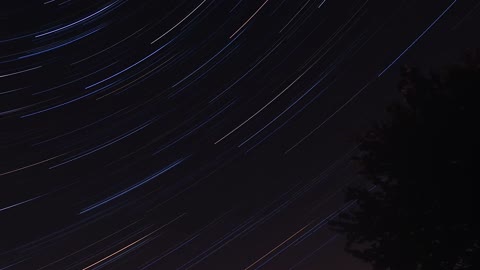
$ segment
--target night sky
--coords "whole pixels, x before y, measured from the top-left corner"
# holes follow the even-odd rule
[[[356,152],[359,137],[375,120],[383,119],[386,105],[398,95],[396,89],[401,65],[406,64],[426,69],[461,60],[464,49],[480,47],[480,2],[476,0],[396,0],[265,0],[134,0],[51,0],[47,1],[2,1],[0,10],[0,269],[357,269],[370,268],[343,251],[344,238],[328,229],[327,222],[353,205],[343,200],[345,187],[363,183],[351,158]]]

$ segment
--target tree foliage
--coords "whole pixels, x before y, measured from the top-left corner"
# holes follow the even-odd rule
[[[404,98],[402,102],[396,103],[388,108],[390,116],[388,121],[374,126],[363,138],[359,154],[356,159],[362,168],[361,174],[367,177],[374,188],[364,187],[349,188],[346,195],[347,200],[357,200],[357,207],[331,223],[333,229],[346,235],[347,239],[346,251],[372,264],[374,269],[478,269],[479,245],[478,223],[474,219],[478,202],[474,184],[479,178],[477,157],[479,148],[480,110],[480,54],[473,50],[462,65],[450,65],[441,72],[425,76],[415,68],[403,67],[399,89]]]

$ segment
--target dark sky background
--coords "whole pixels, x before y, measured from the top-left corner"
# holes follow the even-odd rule
[[[382,119],[386,105],[395,98],[400,65],[405,64],[427,68],[459,61],[465,49],[479,47],[480,2],[471,0],[386,1],[382,0],[225,0],[136,1],[130,0],[52,0],[48,1],[2,1],[0,9],[0,269],[360,269],[370,268],[343,251],[344,239],[328,229],[326,222],[352,205],[344,202],[343,191],[347,186],[363,183],[350,159],[355,153],[358,137],[373,121]]]

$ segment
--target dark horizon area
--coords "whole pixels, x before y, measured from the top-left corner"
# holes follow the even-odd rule
[[[0,13],[0,269],[332,269],[366,270],[372,267],[344,251],[345,237],[330,230],[328,222],[353,205],[345,201],[345,189],[366,183],[352,159],[358,152],[359,139],[373,124],[387,117],[386,106],[402,98],[398,91],[402,65],[414,66],[425,73],[463,62],[465,53],[479,47],[480,1],[382,1],[378,0],[342,1],[205,0],[185,1],[77,0],[32,3],[5,2]]]

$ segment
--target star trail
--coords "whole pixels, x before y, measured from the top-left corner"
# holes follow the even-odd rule
[[[419,66],[454,59],[462,49],[479,47],[480,3],[472,0],[411,1],[348,0],[194,0],[190,1],[74,0],[51,1],[3,1],[0,11],[0,269],[318,269],[369,269],[366,265],[343,252],[344,239],[327,228],[327,222],[350,208],[355,202],[344,203],[342,190],[361,181],[351,160],[358,147],[356,136],[365,130],[371,121],[381,119],[386,102],[397,97],[395,86],[400,66],[406,63]]]

